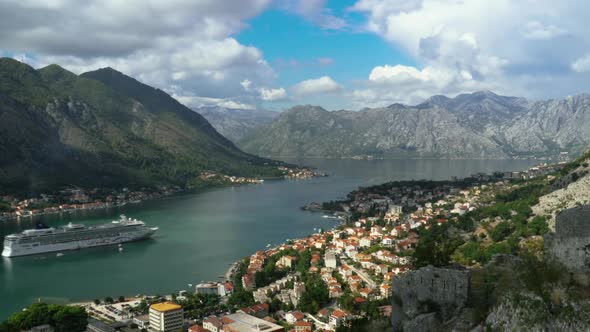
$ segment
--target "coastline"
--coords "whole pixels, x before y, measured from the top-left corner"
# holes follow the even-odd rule
[[[298,168],[296,173],[290,173],[280,176],[257,178],[248,178],[228,176],[222,176],[224,181],[218,182],[203,182],[198,185],[183,188],[178,186],[170,187],[165,187],[159,191],[145,191],[131,192],[139,194],[132,198],[115,201],[101,201],[97,200],[83,203],[63,204],[58,204],[35,210],[28,210],[24,209],[11,212],[0,213],[0,222],[5,222],[19,220],[25,218],[34,218],[48,215],[65,214],[72,214],[83,211],[100,210],[123,207],[132,204],[138,204],[152,201],[156,201],[179,195],[186,195],[199,193],[211,189],[229,187],[236,187],[245,185],[262,184],[266,181],[275,181],[295,179],[309,179],[315,177],[321,177],[328,176],[324,173],[318,173],[308,168]],[[113,190],[113,193],[120,194],[113,189],[99,188],[94,188],[104,190]]]

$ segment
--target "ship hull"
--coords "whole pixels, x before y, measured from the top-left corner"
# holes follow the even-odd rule
[[[2,254],[2,257],[14,257],[34,255],[55,252],[77,250],[89,248],[113,245],[149,239],[155,233],[157,229],[151,228],[153,229],[148,229],[144,232],[139,232],[116,237],[109,238],[93,239],[78,241],[74,241],[57,244],[32,246],[28,247],[22,246],[4,247]]]

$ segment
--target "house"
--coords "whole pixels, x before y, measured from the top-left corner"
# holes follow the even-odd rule
[[[382,284],[380,287],[381,296],[384,298],[387,298],[391,296],[391,285],[387,284]]]
[[[211,332],[219,332],[223,331],[223,325],[222,321],[218,318],[214,316],[209,317],[204,320],[203,321],[203,328]]]
[[[330,313],[328,309],[324,308],[319,310],[316,316],[319,320],[323,322],[327,322],[330,316]]]
[[[372,238],[368,237],[363,237],[365,238],[360,239],[359,244],[360,247],[370,247],[372,244]]]
[[[294,324],[294,331],[297,332],[311,332],[312,330],[313,324],[309,322],[305,321],[299,321]]]
[[[302,321],[305,317],[305,316],[302,312],[298,311],[293,311],[285,314],[285,320],[290,324],[294,324],[298,321]]]
[[[148,329],[149,325],[149,314],[145,314],[143,315],[137,316],[133,318],[133,323],[134,323],[141,329]]]
[[[362,297],[366,298],[370,298],[372,293],[372,290],[368,288],[363,288],[359,290],[359,294],[360,293]]]
[[[338,285],[333,285],[335,286],[330,286],[329,291],[329,297],[332,298],[338,298],[342,296],[343,295],[343,291],[341,287]]]
[[[188,329],[188,332],[208,332],[208,330],[207,330],[201,326],[196,324],[192,326]]]
[[[349,314],[341,310],[337,309],[335,310],[334,310],[330,316],[329,323],[333,328],[341,326],[343,322],[347,320],[349,318]]]
[[[293,267],[296,260],[296,257],[285,255],[280,258],[276,264],[280,267],[292,268]]]
[[[255,280],[253,274],[248,273],[243,276],[242,277],[242,284],[244,289],[247,290],[252,290],[255,286]]]
[[[269,315],[269,304],[265,303],[262,304],[256,304],[252,306],[241,309],[237,311],[240,312],[253,316],[260,318],[263,318]]]
[[[398,215],[402,213],[403,207],[400,205],[390,205],[389,208],[388,213],[392,215]]]
[[[374,236],[378,236],[382,235],[382,230],[384,229],[380,226],[372,226],[371,229],[370,235]]]
[[[224,282],[226,283],[220,283],[218,286],[218,294],[223,297],[224,296],[228,296],[232,294],[233,294],[234,287],[233,283],[229,282]]]
[[[394,240],[393,239],[393,238],[389,236],[385,236],[384,238],[383,236],[382,243],[383,245],[390,246],[392,245]]]

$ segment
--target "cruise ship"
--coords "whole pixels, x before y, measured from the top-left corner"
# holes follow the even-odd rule
[[[158,229],[147,227],[142,221],[128,218],[122,215],[119,220],[110,223],[97,226],[87,226],[70,223],[64,227],[56,228],[34,229],[25,230],[21,233],[13,234],[6,236],[4,242],[4,248],[2,252],[2,257],[12,257],[70,250],[76,250],[86,248],[118,244],[126,242],[141,240],[150,238]]]

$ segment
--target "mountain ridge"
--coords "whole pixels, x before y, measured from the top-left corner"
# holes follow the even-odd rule
[[[231,175],[258,176],[275,176],[277,163],[242,151],[220,134],[201,116],[180,103],[161,90],[153,88],[112,69],[104,69],[77,75],[57,65],[50,65],[38,70],[12,59],[0,58],[0,141],[3,147],[0,159],[0,185],[5,190],[38,190],[72,185],[83,186],[150,186],[166,184],[185,185],[204,171],[213,171]]]
[[[368,156],[388,158],[406,157],[425,158],[478,158],[486,159],[536,157],[553,157],[564,151],[574,154],[581,153],[590,142],[590,95],[584,94],[567,98],[542,101],[530,101],[524,98],[498,95],[490,91],[481,91],[469,94],[461,94],[453,98],[439,95],[433,96],[414,106],[395,104],[380,108],[365,108],[359,111],[327,111],[320,107],[309,105],[297,105],[283,112],[269,124],[265,125],[238,142],[238,146],[249,152],[268,157],[347,157]]]

